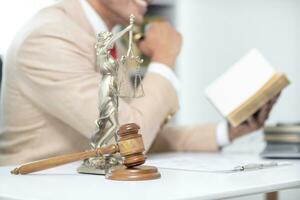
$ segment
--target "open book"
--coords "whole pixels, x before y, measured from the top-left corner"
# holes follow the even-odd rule
[[[237,126],[246,120],[289,84],[289,81],[286,75],[275,70],[261,54],[258,50],[254,49],[241,59],[208,87],[205,92],[207,97],[210,101],[225,118],[230,122],[232,126]]]

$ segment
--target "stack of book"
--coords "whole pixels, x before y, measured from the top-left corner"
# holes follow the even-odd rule
[[[262,153],[261,155],[264,157],[269,158],[300,158],[300,124],[279,124],[275,126],[266,126],[264,129],[264,135],[267,145],[265,149]]]

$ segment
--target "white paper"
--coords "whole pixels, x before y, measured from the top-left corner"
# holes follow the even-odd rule
[[[168,169],[180,170],[193,171],[204,172],[219,173],[223,173],[234,172],[234,167],[245,165],[251,163],[266,163],[271,162],[260,159],[256,156],[247,156],[243,161],[240,154],[236,155],[232,154],[224,154],[204,153],[198,154],[200,153],[178,153],[174,154],[170,153],[168,154],[158,154],[155,156],[151,156],[147,159],[146,164],[155,166],[159,168]]]
[[[223,116],[226,116],[236,109],[237,107],[241,105],[252,96],[268,81],[272,78],[276,71],[261,54],[257,49],[253,49],[245,56],[235,64],[220,77],[215,81],[207,88],[205,92],[207,97],[215,106],[219,110]]]

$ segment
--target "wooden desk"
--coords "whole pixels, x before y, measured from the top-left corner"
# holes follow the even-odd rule
[[[29,175],[21,176],[11,175],[9,172],[14,166],[0,168],[0,199],[17,200],[30,200],[41,199],[45,200],[60,199],[66,200],[99,199],[123,199],[137,200],[144,199],[198,199],[202,200],[211,199],[221,199],[246,195],[271,192],[296,187],[300,187],[300,162],[295,161],[292,165],[238,173],[208,173],[177,170],[159,169],[163,177],[159,180],[136,182],[122,182],[105,180],[104,176],[76,174],[76,168],[81,163],[75,163]],[[204,162],[208,154],[194,154],[196,160]],[[240,155],[241,160],[248,160],[248,155]],[[170,156],[176,156],[179,154],[171,154]]]

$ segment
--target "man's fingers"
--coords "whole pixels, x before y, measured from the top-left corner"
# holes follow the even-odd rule
[[[278,100],[281,94],[282,93],[278,93],[272,100],[271,98],[271,104],[274,105]]]
[[[268,115],[269,114],[273,107],[276,102],[277,101],[273,101],[269,103],[267,111],[268,111]]]
[[[277,102],[277,98],[274,98],[267,103],[272,106]]]
[[[249,119],[248,117],[247,123],[250,129],[253,130],[257,129],[258,125],[254,117],[252,115]]]
[[[145,55],[150,56],[151,56],[151,51],[149,49],[145,40],[143,40],[139,42],[138,45],[139,48]]]
[[[262,126],[268,117],[270,110],[270,105],[266,104],[266,105],[262,107],[258,114],[257,119],[258,125],[261,126]]]
[[[144,40],[142,40],[138,42],[138,47],[142,49],[145,49],[146,48],[146,44]]]
[[[280,95],[280,93],[278,94],[266,104],[267,106],[267,110],[266,108],[267,112],[267,119],[269,115],[271,110],[272,110],[272,108],[276,102],[277,102]]]
[[[258,114],[258,119],[259,123],[264,123],[265,121],[268,117],[272,108],[277,101],[280,95],[280,93],[279,93],[266,104],[261,108]]]

